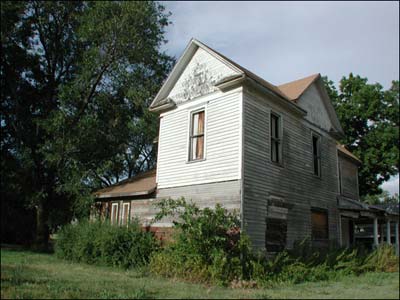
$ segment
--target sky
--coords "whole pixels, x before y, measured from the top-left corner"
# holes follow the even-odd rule
[[[167,53],[178,58],[192,37],[199,40],[270,82],[277,85],[317,73],[325,75],[336,83],[351,72],[368,78],[371,83],[378,82],[386,88],[390,88],[391,80],[399,80],[399,2],[242,2],[209,2],[201,1],[197,2],[184,1],[180,2],[163,2],[166,9],[172,13],[170,19],[173,23],[167,28],[166,37],[168,43],[163,47]],[[399,176],[382,185],[385,189],[392,193],[399,192]]]

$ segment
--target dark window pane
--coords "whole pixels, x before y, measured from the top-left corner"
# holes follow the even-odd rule
[[[272,252],[282,251],[286,247],[287,225],[287,220],[279,219],[267,218],[266,227],[266,231],[265,238],[266,244],[265,244],[267,251]]]
[[[312,233],[312,239],[315,240],[324,239],[328,239],[329,237],[328,222],[328,216],[327,212],[323,211],[317,211],[313,210],[312,212],[311,210]]]

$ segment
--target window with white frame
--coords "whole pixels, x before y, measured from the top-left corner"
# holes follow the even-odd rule
[[[123,203],[122,212],[121,225],[128,225],[129,219],[129,213],[130,203]]]
[[[270,137],[271,157],[271,161],[278,163],[282,163],[282,129],[281,118],[278,114],[271,112],[270,117]]]
[[[118,224],[118,213],[119,207],[118,203],[112,203],[111,210],[111,224]]]
[[[189,161],[193,161],[200,160],[204,159],[204,152],[205,130],[205,111],[204,109],[198,110],[191,113],[190,121],[189,144]]]

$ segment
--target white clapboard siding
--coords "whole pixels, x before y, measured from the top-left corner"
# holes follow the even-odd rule
[[[244,121],[244,189],[243,210],[245,226],[255,248],[262,249],[265,245],[266,221],[269,198],[273,196],[283,199],[286,203],[292,206],[288,211],[287,246],[292,247],[294,242],[311,236],[311,207],[328,209],[329,231],[329,238],[335,240],[337,236],[338,219],[336,198],[338,190],[336,142],[323,131],[318,131],[321,135],[321,177],[313,176],[312,161],[311,130],[310,125],[299,117],[294,116],[281,107],[275,105],[276,101],[267,96],[252,94],[245,92],[243,113]],[[269,124],[269,114],[271,110],[281,115],[283,123],[283,166],[277,165],[270,160]]]
[[[205,134],[205,160],[196,162],[188,162],[188,136],[190,112],[194,107],[179,108],[161,117],[159,139],[159,147],[157,169],[157,183],[159,189],[172,187],[233,180],[240,178],[240,119],[241,91],[236,91],[229,93],[214,93],[215,97],[211,99],[207,98],[206,102],[197,102],[196,108],[205,107],[206,111]]]
[[[315,84],[312,84],[304,93],[300,98],[297,103],[300,107],[307,111],[306,119],[320,127],[328,131],[333,127],[331,123],[329,115],[321,97],[321,95],[317,88]]]
[[[218,59],[211,55],[206,51],[199,47],[174,86],[168,96],[178,104],[196,97],[202,95],[215,91],[214,84],[222,78],[236,74],[236,72]]]

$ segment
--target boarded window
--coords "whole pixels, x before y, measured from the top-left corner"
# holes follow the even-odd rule
[[[189,154],[189,161],[199,160],[204,158],[204,132],[205,114],[204,110],[202,111],[198,111],[191,114],[190,138],[189,145],[190,145]]]
[[[316,135],[313,134],[312,137],[312,141],[313,161],[313,171],[314,175],[319,176],[321,175],[321,168],[320,141],[320,137]]]
[[[282,163],[282,156],[281,145],[282,141],[281,132],[281,119],[277,114],[271,113],[270,118],[270,130],[271,144],[271,161],[280,163],[281,161]]]
[[[128,203],[123,203],[122,215],[121,224],[122,225],[127,225],[129,220],[129,210],[130,204]]]
[[[312,233],[312,239],[315,240],[326,240],[329,238],[328,219],[328,215],[327,211],[318,209],[311,210]]]
[[[118,203],[112,203],[111,210],[111,224],[118,224],[118,210],[119,206]]]
[[[266,223],[265,245],[268,252],[278,252],[284,250],[286,246],[287,228],[287,220],[283,219],[267,218]]]

